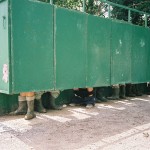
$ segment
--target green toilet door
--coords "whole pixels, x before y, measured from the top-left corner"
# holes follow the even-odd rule
[[[0,2],[0,34],[1,32],[0,37],[0,92],[5,93],[9,93],[9,66],[10,68],[9,63],[9,49],[8,32],[8,1],[4,1]]]

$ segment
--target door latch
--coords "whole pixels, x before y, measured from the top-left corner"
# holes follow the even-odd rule
[[[3,16],[3,28],[6,29],[6,16]]]

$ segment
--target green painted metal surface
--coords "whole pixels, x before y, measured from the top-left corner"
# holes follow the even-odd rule
[[[89,15],[88,14],[57,7],[49,4],[35,1],[23,0],[7,0],[0,2],[0,16],[5,18],[0,25],[0,31],[3,36],[0,36],[2,60],[0,58],[0,66],[1,70],[0,74],[1,80],[4,76],[2,71],[5,65],[8,72],[8,81],[0,80],[0,90],[5,93],[16,93],[30,91],[48,91],[52,89],[70,89],[78,87],[85,87],[108,86],[111,84],[134,82],[144,82],[149,81],[149,74],[146,70],[148,67],[148,50],[150,46],[148,41],[149,37],[149,29],[136,26],[122,22],[111,20]],[[139,47],[142,40],[145,42],[145,46]],[[142,71],[137,75],[138,68],[142,68]],[[132,47],[132,57],[131,54],[131,45]],[[132,65],[131,66],[131,58],[132,59]]]
[[[12,69],[12,93],[17,93],[25,91],[33,91],[48,90],[53,89],[54,85],[53,58],[53,6],[49,4],[45,3],[38,2],[26,0],[11,0],[10,6],[11,8],[11,19],[12,23],[11,24],[12,28],[11,35],[12,39],[11,40],[12,45],[11,49]]]
[[[141,83],[148,82],[148,76],[147,71],[149,71],[148,61],[149,55],[149,51],[150,47],[148,37],[147,39],[147,35],[149,32],[147,34],[147,32],[146,28],[138,27],[139,26],[134,26],[133,29],[133,34],[132,51],[132,82],[135,83]]]
[[[131,54],[132,36],[132,25],[117,21],[112,21],[112,25],[111,42],[111,84],[119,84],[130,83],[131,81]]]
[[[49,4],[36,1],[26,0],[4,0],[0,2],[0,92],[10,94],[14,94],[29,91],[48,91],[52,89],[69,89],[81,87],[89,87],[108,86],[114,84],[135,83],[150,82],[150,73],[149,69],[150,63],[150,29],[136,26],[123,22],[111,20],[89,15],[88,14],[62,8],[58,8]],[[0,113],[5,112],[16,106],[17,98],[12,96],[0,95]],[[57,99],[59,103],[65,103],[64,93]]]
[[[110,20],[94,16],[89,15],[88,17],[88,21],[87,48],[87,83],[86,83],[88,87],[105,86],[110,85],[110,45],[111,27],[111,22]]]
[[[150,70],[149,72],[150,64],[150,29],[148,28],[144,29],[146,30],[146,44],[147,42],[146,48],[148,52],[148,56],[146,57],[148,57],[147,66],[147,81],[149,81],[150,83]]]
[[[69,104],[71,103],[74,96],[74,93],[72,89],[68,89],[70,90],[65,90],[61,92],[59,96],[56,100],[56,104],[58,105]]]
[[[8,16],[8,1],[4,1],[0,3],[0,92],[5,93],[9,93],[9,80],[10,82],[9,77],[10,77],[9,70],[10,66],[9,65],[9,43],[8,45],[9,41],[9,36],[8,32],[9,34],[8,19],[9,21]]]
[[[55,25],[54,23],[55,31],[55,48],[56,68],[56,89],[70,89],[76,87],[85,87],[86,85],[86,40],[87,32],[86,34],[87,22],[87,15],[76,11],[73,11],[61,8],[55,8]]]
[[[6,114],[10,112],[15,110],[18,106],[18,95],[14,95],[0,94],[0,115]]]
[[[72,99],[74,95],[73,90],[71,89],[69,90],[67,90],[61,91],[60,95],[55,99],[55,102],[56,106],[62,106],[62,105],[71,103]],[[42,98],[43,106],[48,109],[51,109],[50,99],[51,100],[50,92],[46,92],[48,93],[44,93],[42,96]]]

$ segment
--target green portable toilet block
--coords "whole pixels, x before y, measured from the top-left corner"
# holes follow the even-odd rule
[[[149,82],[150,76],[149,70],[150,62],[150,29],[133,25],[133,24],[117,20],[107,19],[77,11],[58,7],[46,3],[33,0],[0,0],[0,94],[0,110],[8,110],[2,112],[7,112],[17,104],[17,96],[20,92],[41,91],[62,90],[66,90],[75,88],[109,86],[113,84],[138,83]],[[60,101],[64,100],[64,95],[62,94]]]

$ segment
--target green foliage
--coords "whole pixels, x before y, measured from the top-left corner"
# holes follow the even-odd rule
[[[85,11],[90,14],[99,16],[103,16],[105,17],[104,13],[108,11],[108,5],[104,3],[102,3],[98,0],[86,0],[85,7]],[[142,0],[144,1],[138,0],[109,0],[109,1],[132,8],[149,13],[150,13],[150,0]],[[70,9],[74,9],[77,10],[82,11],[83,4],[83,0],[53,0],[53,3],[58,6],[63,7]],[[123,21],[128,21],[128,10],[122,9],[118,7],[113,7],[112,11],[111,12],[111,17],[116,19],[125,20]],[[131,22],[138,25],[143,25],[145,24],[144,20],[144,16],[143,15],[138,13],[132,12],[131,15]],[[41,1],[49,3],[51,1],[49,0],[39,0]],[[148,16],[148,26],[150,26],[150,16]]]
[[[103,14],[102,10],[104,6],[105,8],[105,5],[98,0],[94,1],[96,0],[86,0],[85,3],[85,10],[87,13],[100,16],[100,15],[104,15]],[[53,3],[58,6],[60,7],[64,7],[69,9],[73,9],[77,10],[82,11],[83,5],[83,0],[53,0]],[[40,0],[40,1],[49,3],[51,1],[49,0]]]
[[[94,1],[96,0],[90,0],[86,1],[86,12],[90,14],[99,16],[103,16],[104,12],[103,11],[105,8],[105,4],[104,3],[100,3],[100,1],[98,0]]]
[[[79,10],[80,8],[81,6],[82,8],[82,1],[76,0],[53,0],[53,4],[54,4],[60,7],[66,7],[64,8]],[[48,3],[50,3],[50,0],[38,0],[40,1]]]
[[[81,3],[77,0],[55,0],[53,1],[55,5],[62,7],[68,8],[69,9],[73,9],[77,10],[80,9],[81,5]]]
[[[144,11],[145,12],[150,13],[150,0],[143,0],[145,1],[137,0],[110,0],[111,2],[127,6],[128,7],[136,9],[140,11]],[[128,11],[124,9],[121,9],[117,7],[113,7],[112,13],[112,17],[115,18],[127,21],[128,19]],[[132,12],[131,15],[131,22],[134,24],[140,25],[144,26],[145,22],[144,21],[145,18],[144,18],[143,14],[139,14],[139,13]],[[148,26],[150,26],[150,17],[148,17]]]

